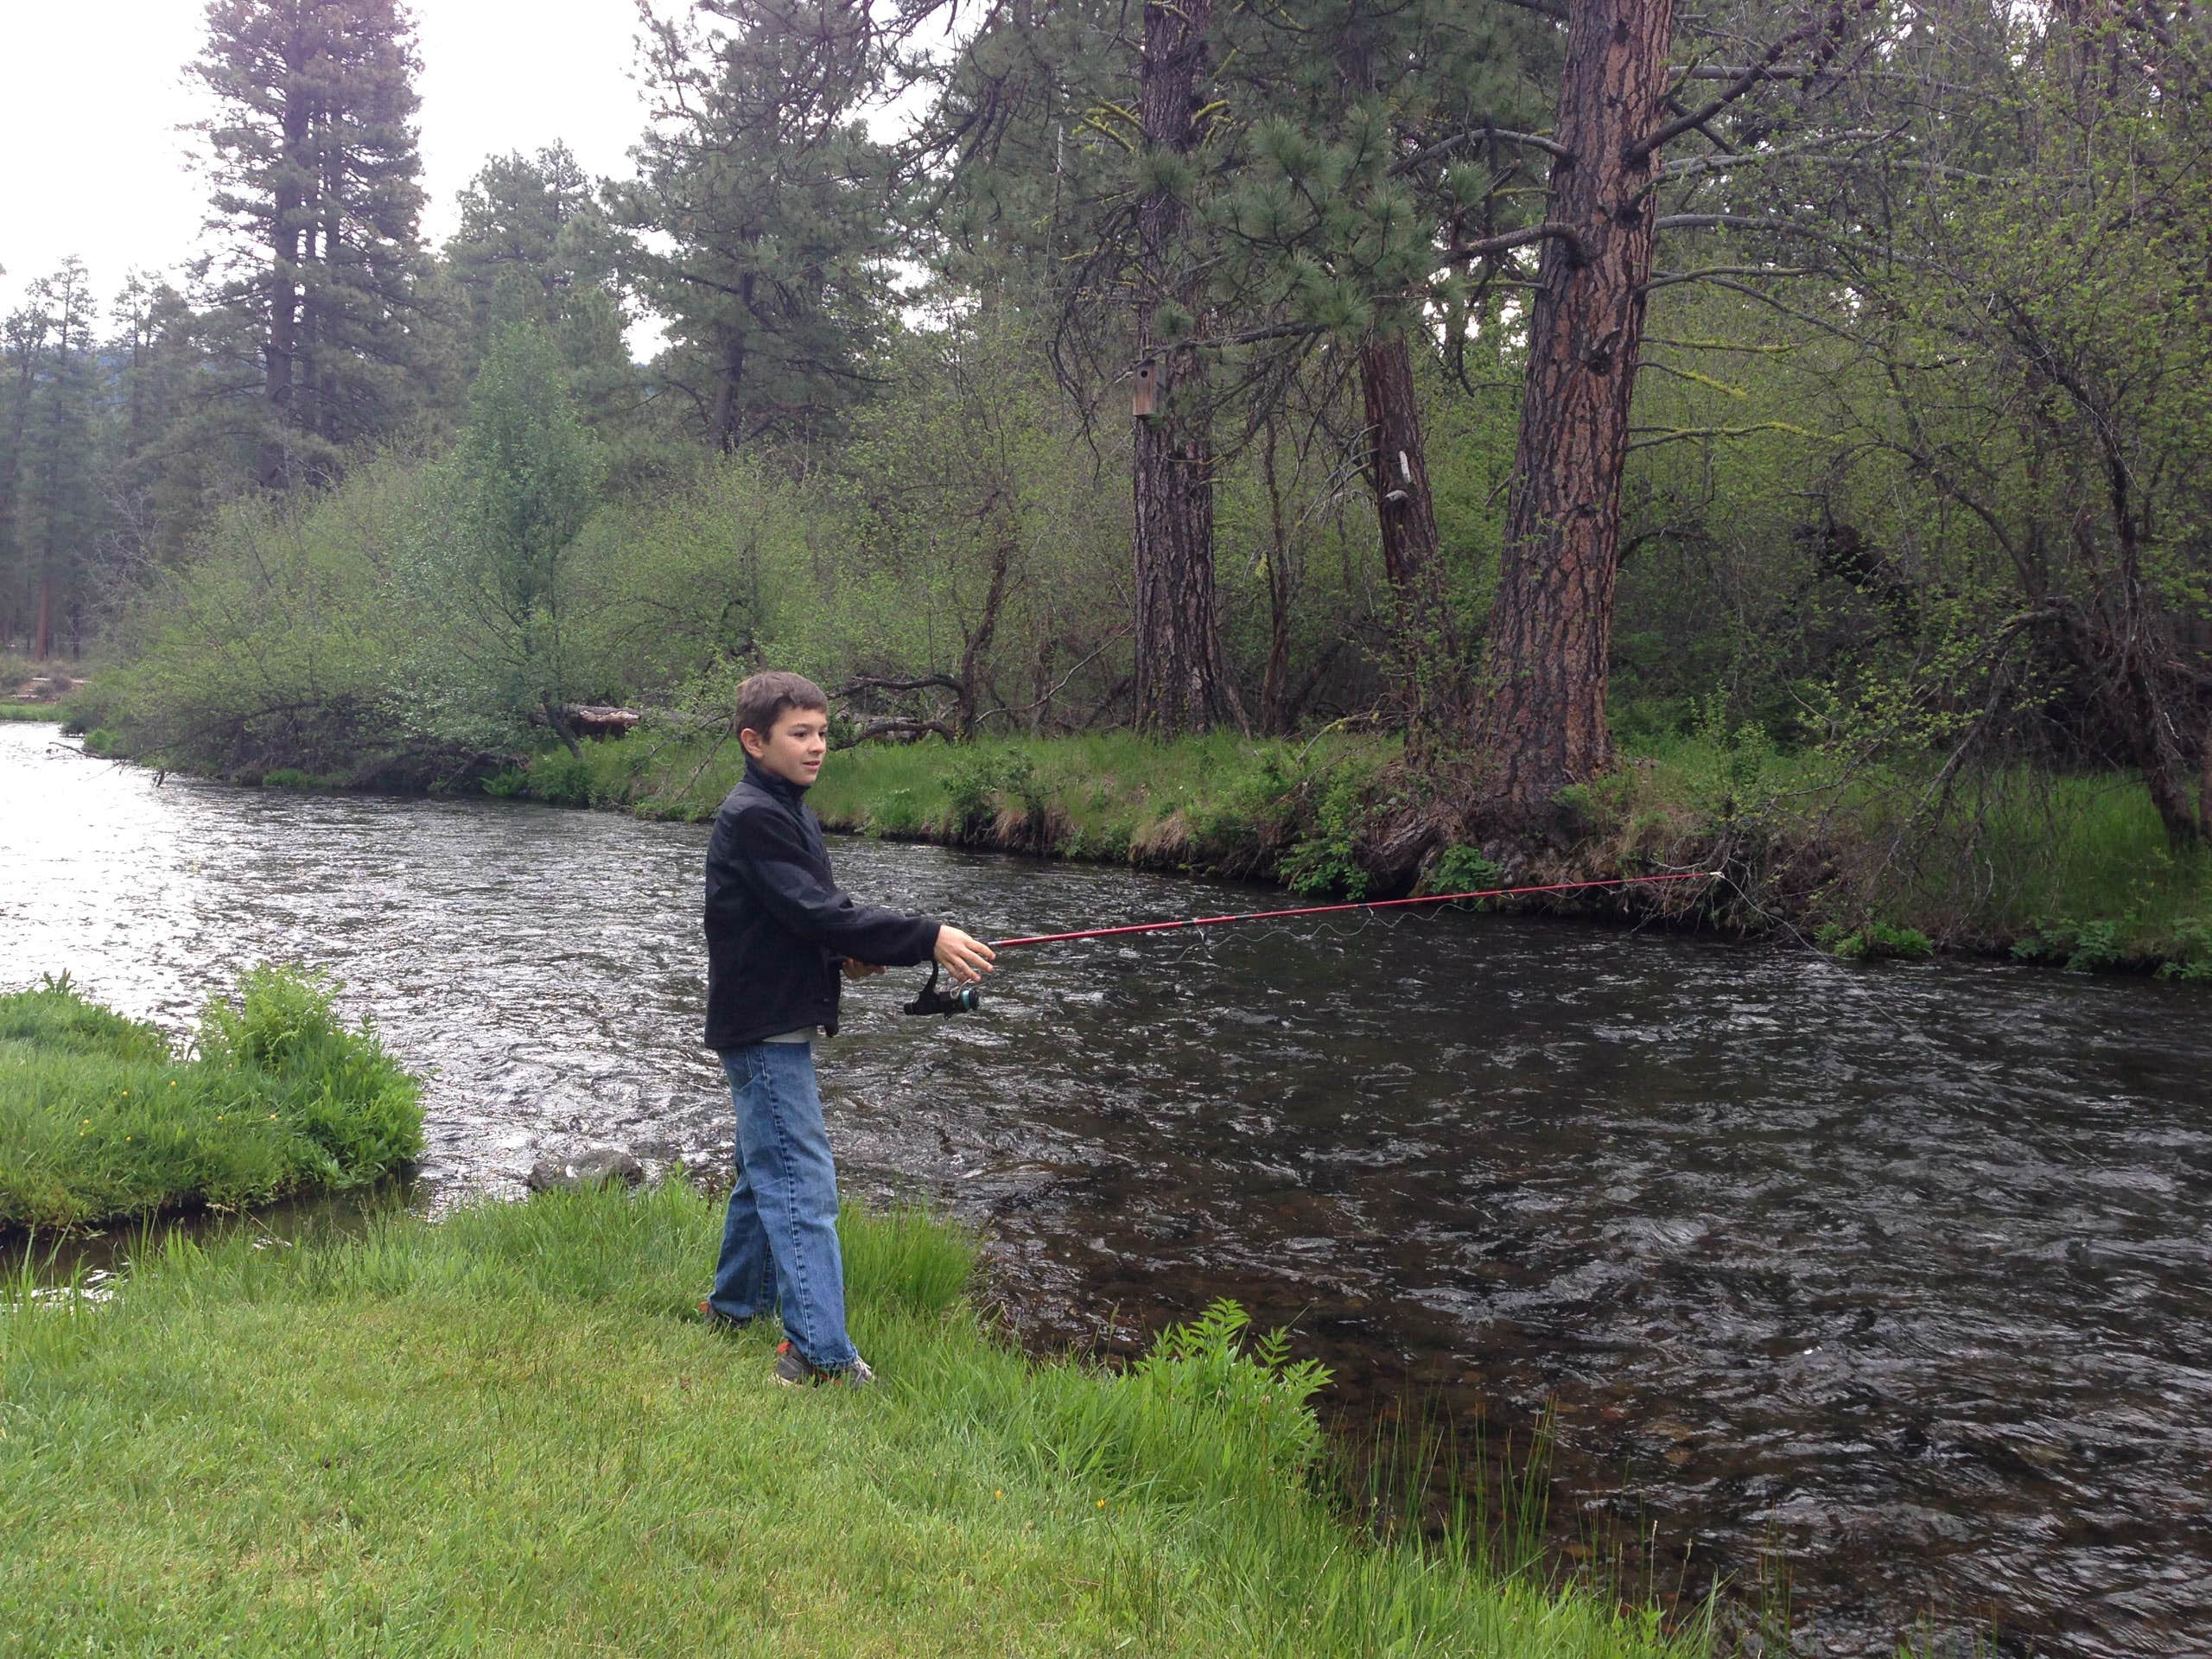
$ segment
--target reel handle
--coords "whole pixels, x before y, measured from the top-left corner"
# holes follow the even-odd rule
[[[950,1015],[976,1011],[980,1002],[978,988],[973,985],[957,985],[950,992],[939,989],[940,965],[932,962],[928,980],[913,1000],[903,1006],[903,1013],[908,1016]]]

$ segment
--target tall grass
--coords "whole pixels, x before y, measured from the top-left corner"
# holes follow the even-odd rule
[[[13,1651],[213,1650],[251,1654],[979,1654],[1664,1656],[1700,1650],[1647,1615],[1435,1549],[1365,1541],[1319,1494],[1311,1370],[1253,1341],[1230,1309],[1173,1333],[1128,1375],[1029,1359],[988,1334],[960,1298],[975,1255],[969,1237],[918,1215],[848,1216],[844,1227],[855,1334],[884,1381],[874,1390],[779,1390],[769,1379],[770,1334],[724,1335],[687,1316],[720,1230],[717,1206],[678,1182],[639,1194],[605,1191],[467,1210],[439,1224],[395,1215],[358,1237],[259,1249],[250,1230],[214,1243],[171,1239],[106,1304],[16,1299],[0,1318],[0,1485],[10,1497],[0,1564],[0,1648]]]
[[[0,1227],[69,1227],[190,1205],[238,1207],[308,1188],[341,1188],[367,1183],[420,1155],[422,1122],[416,1085],[366,1031],[344,1027],[331,1008],[332,987],[315,978],[263,967],[245,976],[234,1000],[213,998],[203,1012],[191,1054],[179,1054],[155,1028],[119,1016],[85,999],[64,976],[0,998]]]

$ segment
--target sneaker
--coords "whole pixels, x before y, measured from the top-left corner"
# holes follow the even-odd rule
[[[702,1321],[709,1327],[728,1335],[734,1336],[748,1329],[753,1321],[734,1319],[714,1308],[709,1301],[702,1300],[697,1306]]]
[[[773,1373],[778,1383],[795,1387],[830,1384],[859,1387],[874,1383],[874,1375],[865,1361],[856,1357],[851,1366],[834,1370],[817,1368],[804,1358],[787,1338],[779,1344]]]

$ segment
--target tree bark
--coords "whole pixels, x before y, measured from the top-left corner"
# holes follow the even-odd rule
[[[973,629],[967,632],[957,678],[961,688],[955,695],[958,734],[963,739],[972,735],[976,715],[976,704],[988,653],[994,641],[1013,568],[1015,543],[1011,533],[1001,537],[994,544],[989,581],[980,620]]]
[[[1408,740],[1417,752],[1465,718],[1465,697],[1458,629],[1449,605],[1432,493],[1426,468],[1424,436],[1414,385],[1411,343],[1402,327],[1371,331],[1361,342],[1359,362],[1366,425],[1366,467],[1375,498],[1382,555],[1395,606],[1389,665],[1401,700]]]
[[[1185,218],[1182,204],[1165,188],[1147,194],[1137,210],[1138,269],[1135,315],[1139,359],[1156,364],[1159,412],[1135,417],[1134,461],[1136,724],[1155,736],[1205,731],[1227,720],[1243,724],[1223,661],[1217,629],[1213,547],[1214,461],[1205,428],[1201,367],[1194,352],[1160,349],[1154,324],[1160,305],[1172,299],[1194,317],[1200,304],[1200,286],[1177,246]],[[1207,60],[1212,0],[1144,5],[1139,116],[1146,149],[1188,156],[1198,141],[1198,93]]]
[[[1673,0],[1577,0],[1570,14],[1556,135],[1567,154],[1554,162],[1546,217],[1573,233],[1545,241],[1530,321],[1528,365],[1499,588],[1492,609],[1486,673],[1471,734],[1487,760],[1487,798],[1473,803],[1473,817],[1523,831],[1548,827],[1561,789],[1605,772],[1613,761],[1605,699],[1619,530],[1619,497],[1651,262],[1656,152],[1640,146],[1659,124],[1673,22]]]
[[[260,480],[264,488],[282,488],[289,480],[289,430],[291,425],[300,292],[301,239],[303,193],[300,181],[308,170],[309,109],[307,98],[295,81],[304,67],[307,47],[302,29],[294,28],[284,59],[289,81],[281,126],[283,160],[276,170],[270,223],[270,257],[264,388],[272,429],[261,447]]]
[[[710,421],[714,438],[721,454],[734,454],[742,445],[745,420],[744,385],[747,365],[748,331],[754,281],[753,273],[747,272],[740,278],[738,300],[743,316],[725,335]]]
[[[1261,696],[1261,728],[1269,734],[1284,734],[1290,728],[1287,692],[1291,637],[1291,601],[1290,543],[1276,467],[1277,423],[1271,417],[1264,429],[1262,470],[1269,505],[1270,545],[1266,562],[1269,603],[1269,652],[1262,680]]]

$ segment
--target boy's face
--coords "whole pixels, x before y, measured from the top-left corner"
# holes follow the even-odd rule
[[[740,732],[741,742],[748,755],[771,773],[804,789],[815,783],[827,751],[828,711],[787,709],[777,717],[766,738],[749,728]]]

